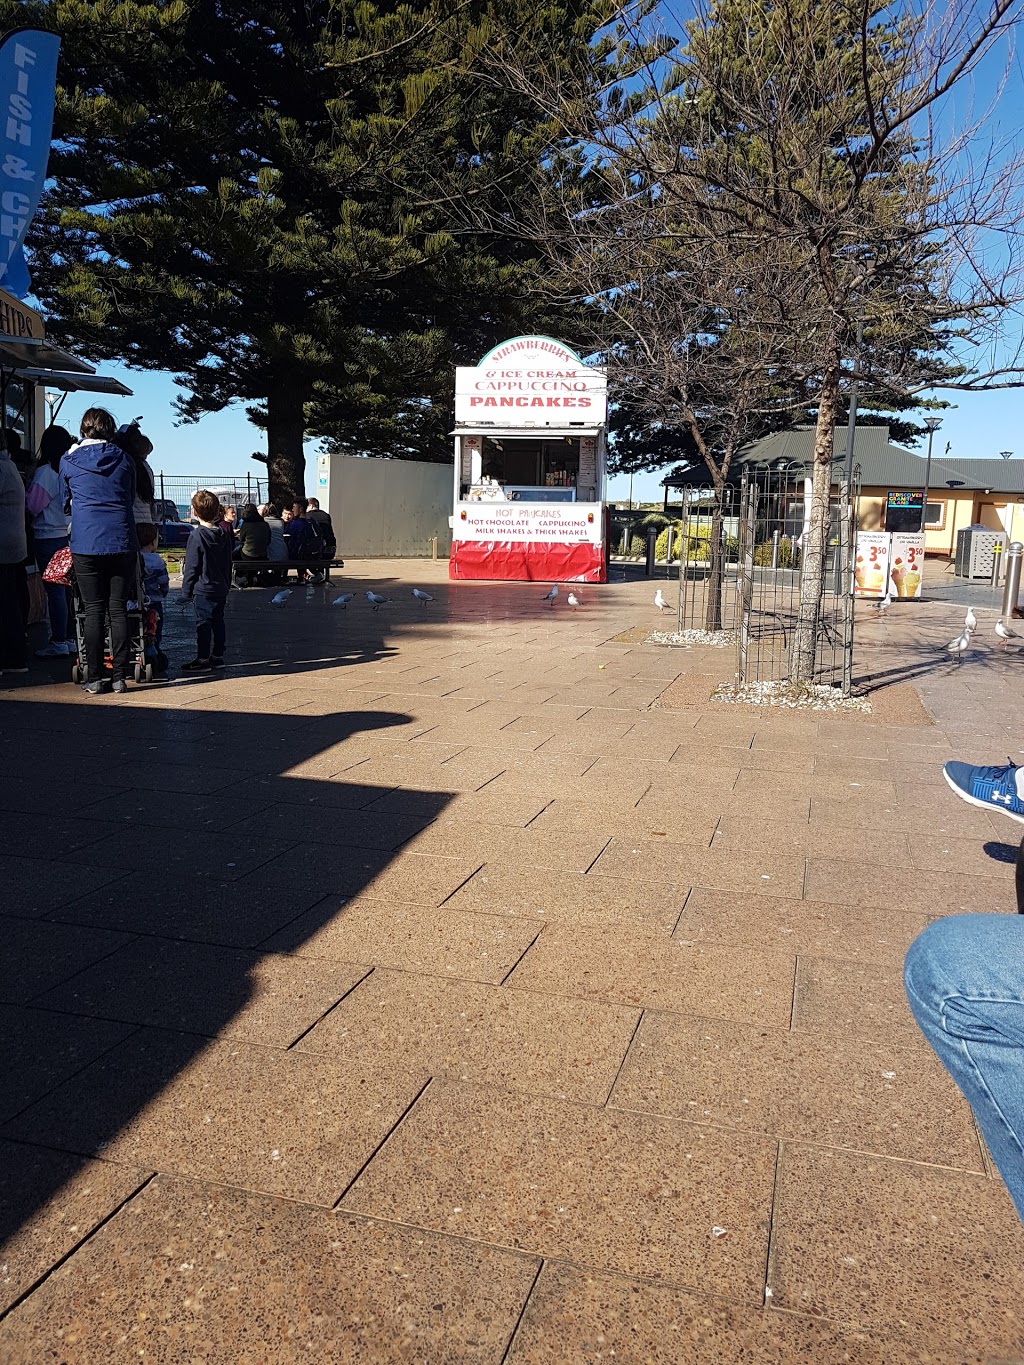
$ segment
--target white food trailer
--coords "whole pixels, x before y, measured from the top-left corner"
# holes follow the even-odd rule
[[[454,579],[495,579],[562,582],[605,582],[607,571],[607,540],[604,507],[606,474],[607,380],[605,370],[585,364],[572,350],[547,336],[516,337],[492,349],[476,367],[459,367],[456,372],[454,499],[450,577]]]

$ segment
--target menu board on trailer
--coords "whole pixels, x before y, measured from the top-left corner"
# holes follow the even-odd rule
[[[580,437],[579,456],[579,467],[577,479],[578,496],[584,501],[597,500],[597,438],[591,436]]]
[[[890,537],[887,533],[858,532],[856,540],[856,556],[854,578],[854,593],[855,597],[878,598],[883,596],[888,582],[889,572]]]
[[[893,534],[891,538],[890,561],[890,591],[900,598],[920,598],[922,585],[924,561],[924,536],[919,533]]]
[[[489,504],[464,502],[457,505],[453,523],[453,538],[458,541],[482,541],[536,543],[582,543],[601,544],[603,540],[603,522],[600,505],[581,503],[530,504],[514,501]]]

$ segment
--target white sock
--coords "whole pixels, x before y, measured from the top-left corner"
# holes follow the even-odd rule
[[[1015,780],[1018,798],[1024,801],[1024,766],[1021,766],[1016,769]]]

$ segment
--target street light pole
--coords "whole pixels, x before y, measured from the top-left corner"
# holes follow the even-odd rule
[[[925,535],[926,523],[928,494],[930,486],[930,473],[931,469],[933,440],[935,431],[941,426],[941,419],[934,416],[924,418],[924,424],[928,428],[929,436],[925,476],[925,485],[923,493],[922,511],[920,529],[921,534]]]

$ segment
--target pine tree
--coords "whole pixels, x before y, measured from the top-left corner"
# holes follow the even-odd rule
[[[479,78],[479,55],[498,35],[529,53],[539,34],[545,55],[588,70],[601,56],[589,43],[601,16],[584,0],[559,0],[541,11],[519,0],[417,0],[407,4],[313,0],[210,0],[199,6],[176,0],[57,0],[39,7],[63,38],[50,187],[29,240],[35,289],[59,336],[97,356],[175,372],[185,391],[179,410],[187,421],[241,397],[267,433],[270,485],[275,498],[302,493],[306,431],[351,433],[369,412],[394,422],[403,405],[436,398],[442,370],[475,357],[536,305],[538,291],[527,248],[487,227],[466,231],[466,206],[478,207],[482,225],[496,220],[551,145],[552,131],[527,99]]]

